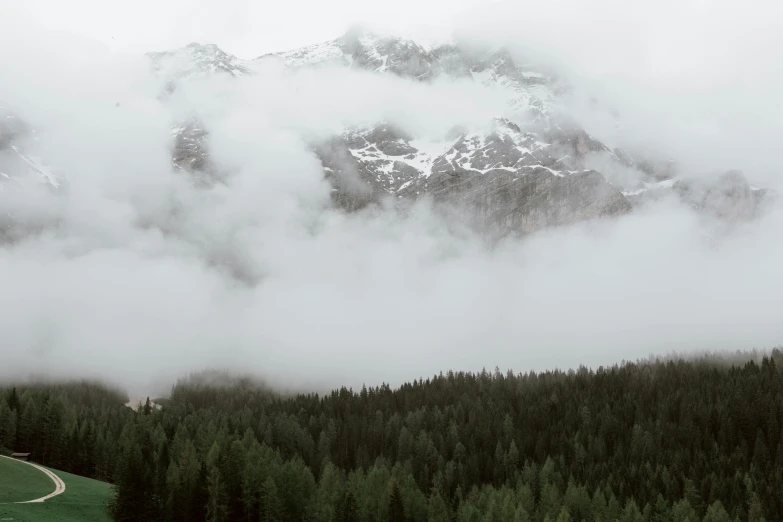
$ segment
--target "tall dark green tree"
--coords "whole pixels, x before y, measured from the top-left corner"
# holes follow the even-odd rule
[[[276,484],[272,478],[268,477],[263,484],[261,493],[260,504],[260,522],[283,522],[283,508]]]
[[[404,501],[400,490],[396,483],[394,483],[389,495],[388,506],[388,512],[389,522],[405,522],[405,510]]]

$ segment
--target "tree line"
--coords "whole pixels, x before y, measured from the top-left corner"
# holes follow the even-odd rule
[[[116,520],[226,521],[529,522],[694,522],[783,520],[783,353],[776,350],[763,357],[745,353],[742,363],[705,357],[692,360],[651,360],[599,368],[519,374],[483,371],[479,373],[452,372],[410,382],[394,390],[389,386],[283,396],[249,379],[224,379],[210,372],[179,380],[159,410],[147,404],[135,412],[124,405],[124,394],[94,383],[22,384],[0,388],[0,447],[33,453],[34,459],[48,466],[114,483],[116,494],[109,509]]]

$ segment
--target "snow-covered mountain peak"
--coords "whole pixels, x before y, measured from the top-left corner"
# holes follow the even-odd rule
[[[258,63],[264,60],[273,59],[279,59],[285,66],[293,69],[301,67],[322,65],[326,64],[345,65],[351,64],[346,59],[347,54],[343,48],[342,43],[340,39],[325,41],[289,51],[265,54],[255,59],[254,62]]]
[[[206,74],[224,70],[234,76],[244,76],[263,60],[277,60],[290,69],[330,66],[362,70],[377,74],[391,74],[413,82],[428,82],[441,77],[471,80],[507,92],[509,108],[480,128],[456,128],[442,136],[413,136],[402,127],[381,121],[365,126],[348,128],[321,143],[311,143],[312,149],[323,165],[325,177],[332,183],[335,204],[351,211],[388,197],[412,199],[428,195],[435,199],[471,207],[483,221],[502,232],[529,231],[545,226],[625,213],[661,194],[676,194],[699,209],[721,208],[720,215],[730,215],[738,205],[748,208],[738,214],[751,216],[766,192],[752,191],[733,178],[724,183],[728,188],[699,191],[687,183],[674,180],[671,169],[655,167],[648,159],[632,157],[619,150],[614,150],[583,130],[561,110],[561,96],[569,87],[552,73],[528,63],[505,47],[482,48],[478,45],[453,44],[424,45],[413,39],[353,29],[339,38],[288,51],[264,55],[251,62],[242,62],[212,46],[192,45],[164,55],[163,59],[185,55],[185,63]],[[196,123],[178,126],[174,133],[173,166],[207,182],[219,176],[209,158],[209,130]]]
[[[202,44],[193,42],[179,49],[167,51],[146,53],[151,58],[153,69],[158,73],[170,80],[186,77],[187,78],[200,77],[216,73],[222,73],[237,77],[249,75],[252,71],[245,61],[223,51],[216,44]]]
[[[351,31],[336,39],[307,46],[289,51],[265,54],[253,61],[257,63],[271,59],[279,59],[286,67],[297,68],[305,66],[338,65],[364,69],[376,72],[391,72],[403,76],[424,77],[430,69],[431,58],[426,48],[411,40],[396,37],[384,36],[375,33]]]
[[[279,60],[285,66],[292,69],[319,66],[340,66],[394,75],[420,81],[429,81],[437,77],[470,78],[485,85],[501,87],[509,92],[509,106],[523,114],[530,114],[537,119],[547,119],[553,115],[557,93],[562,88],[558,79],[527,64],[518,65],[508,50],[504,48],[487,49],[483,51],[442,39],[423,43],[413,39],[358,30],[353,30],[336,39],[288,51],[265,54],[252,62],[259,63],[265,60]]]
[[[0,191],[4,183],[12,181],[19,183],[27,183],[32,182],[45,184],[58,189],[63,182],[63,178],[54,173],[50,166],[35,153],[37,139],[35,130],[30,128],[10,109],[0,105]]]

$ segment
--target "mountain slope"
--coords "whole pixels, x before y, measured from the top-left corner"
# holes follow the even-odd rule
[[[50,224],[47,220],[52,217],[38,211],[35,219],[30,219],[24,215],[24,210],[18,202],[18,193],[42,187],[53,193],[59,193],[67,180],[36,154],[37,139],[36,132],[27,125],[15,114],[7,108],[0,106],[0,244],[15,240]]]
[[[532,231],[544,226],[627,212],[631,208],[620,191],[608,184],[599,173],[586,168],[578,159],[579,153],[569,154],[573,136],[552,123],[556,93],[564,89],[555,78],[524,66],[517,66],[507,51],[496,49],[481,53],[467,52],[452,44],[427,49],[413,41],[355,32],[334,40],[287,52],[265,55],[252,62],[257,65],[275,59],[290,68],[336,66],[367,70],[380,74],[392,74],[414,81],[427,82],[439,77],[463,78],[503,88],[507,94],[509,108],[521,120],[536,126],[524,129],[506,118],[496,118],[480,130],[454,129],[439,141],[427,143],[384,121],[365,128],[352,128],[324,142],[311,144],[334,187],[334,202],[347,210],[354,210],[387,197],[413,199],[429,195],[436,201],[467,208],[485,224],[503,233]],[[174,162],[177,167],[193,172],[201,179],[208,168],[208,135],[197,121],[179,125],[175,133]],[[179,76],[193,74],[190,65]],[[601,145],[597,149],[613,154]]]
[[[412,199],[427,196],[441,202],[468,208],[481,223],[504,233],[528,232],[544,227],[623,213],[662,197],[678,197],[693,207],[727,219],[746,219],[758,215],[770,194],[763,190],[751,190],[741,174],[732,174],[733,188],[725,189],[723,177],[714,176],[711,183],[688,181],[666,162],[640,158],[610,148],[585,132],[559,111],[558,99],[570,87],[553,75],[526,64],[518,65],[507,49],[472,50],[452,44],[425,46],[409,40],[354,31],[334,40],[284,52],[267,54],[249,62],[249,67],[274,60],[293,70],[305,67],[343,67],[399,76],[415,82],[428,82],[440,77],[468,79],[505,90],[512,120],[500,116],[481,129],[456,129],[434,141],[426,141],[384,121],[360,128],[352,128],[311,147],[324,165],[325,175],[333,184],[333,202],[349,211],[389,198]],[[182,127],[176,138],[176,165],[195,165],[190,171],[199,172],[208,158],[206,134],[202,131],[188,133],[185,129],[199,126],[193,123]],[[608,180],[593,164],[605,165],[634,172],[629,181]]]
[[[175,50],[147,53],[154,71],[163,75],[169,79],[176,79],[202,77],[210,74],[221,73],[236,77],[248,75],[253,72],[243,60],[221,50],[217,45],[211,44],[203,45],[195,42]]]
[[[439,77],[470,78],[481,84],[501,86],[509,91],[511,105],[521,111],[527,111],[539,117],[550,113],[557,94],[566,88],[554,77],[536,70],[532,66],[515,64],[509,52],[504,49],[492,49],[485,51],[466,50],[451,43],[429,49],[411,40],[362,32],[351,32],[337,39],[285,52],[265,54],[252,62],[259,65],[267,60],[277,60],[287,67],[294,69],[317,66],[343,66],[380,73],[392,74],[418,81],[429,81]]]
[[[34,129],[30,129],[17,115],[7,108],[0,105],[0,190],[4,189],[2,184],[12,180],[22,183],[32,181],[46,184],[57,189],[63,181],[42,159],[31,152],[27,151],[28,146],[34,144],[37,140]]]
[[[730,221],[751,219],[759,215],[776,194],[751,186],[741,173],[732,170],[703,179],[679,171],[673,162],[656,158],[642,158],[611,148],[581,129],[562,111],[561,97],[569,92],[569,86],[554,74],[515,60],[511,53],[501,48],[479,50],[451,43],[436,46],[422,45],[414,41],[354,31],[337,39],[285,52],[268,54],[251,61],[241,60],[212,45],[191,44],[172,51],[147,53],[153,74],[162,80],[165,93],[171,94],[178,84],[219,74],[237,80],[257,74],[263,64],[275,60],[292,70],[317,67],[341,67],[397,76],[407,81],[429,83],[439,78],[462,79],[496,87],[506,95],[507,110],[479,128],[454,128],[442,136],[423,138],[385,120],[345,130],[327,139],[309,143],[310,149],[323,164],[325,178],[331,182],[334,205],[349,212],[389,199],[404,202],[423,198],[464,211],[476,224],[502,235],[531,232],[541,228],[625,213],[661,198],[678,198],[695,209]],[[57,193],[66,179],[36,154],[36,133],[12,112],[0,107],[0,191],[5,190],[6,203],[0,198],[0,236],[14,238],[31,227],[21,222],[8,202],[10,187],[42,183]],[[173,168],[190,175],[198,186],[209,187],[225,179],[209,155],[210,130],[195,118],[173,124],[171,146]],[[611,175],[613,170],[628,172],[624,178]],[[160,103],[168,103],[164,93]]]

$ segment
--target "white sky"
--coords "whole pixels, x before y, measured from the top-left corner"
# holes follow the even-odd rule
[[[215,43],[225,50],[243,58],[252,58],[264,53],[289,49],[339,36],[353,23],[363,23],[395,30],[409,30],[424,26],[429,30],[450,27],[456,18],[468,8],[491,3],[495,0],[398,0],[392,1],[340,0],[335,1],[291,0],[276,2],[249,0],[139,0],[129,1],[105,0],[0,0],[5,9],[20,10],[47,27],[65,30],[102,41],[117,50],[140,52],[178,47],[194,41],[202,43]]]

